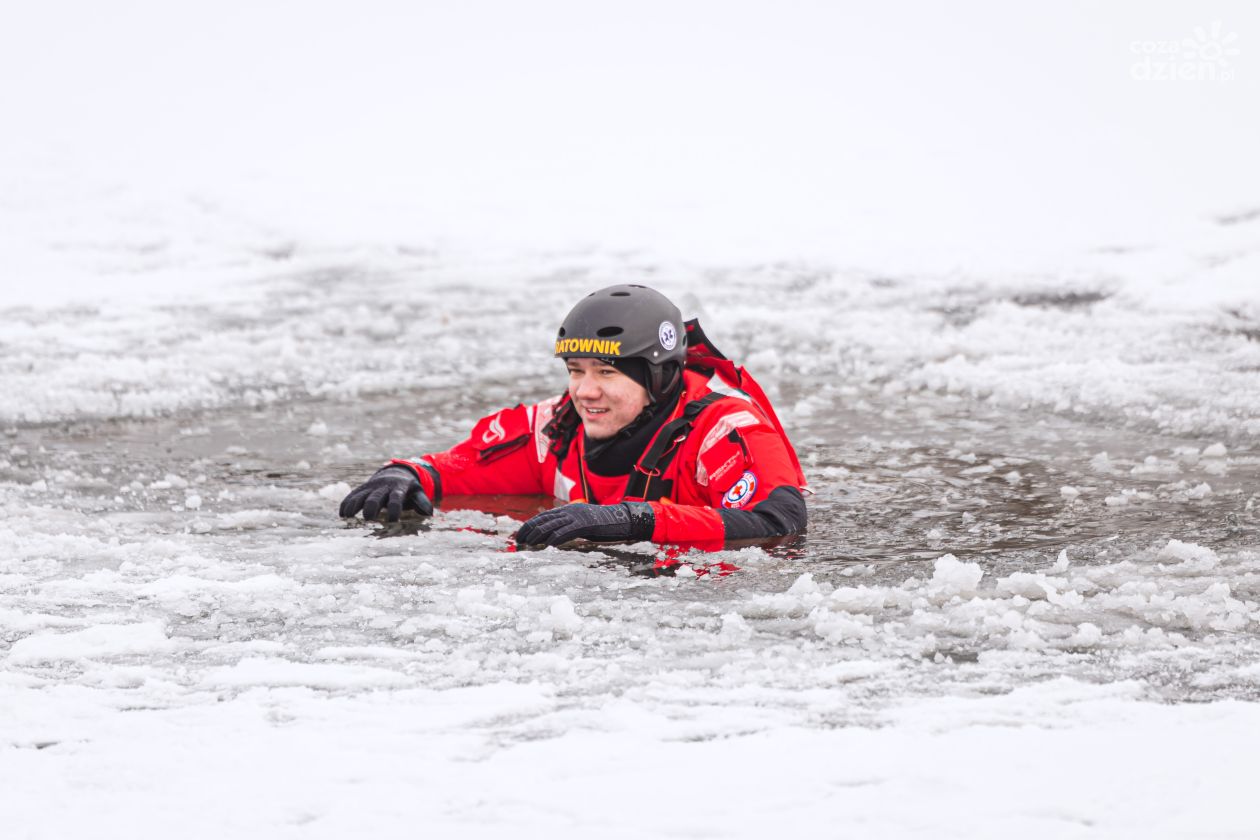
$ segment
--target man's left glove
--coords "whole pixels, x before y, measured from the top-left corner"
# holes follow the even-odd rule
[[[655,523],[652,506],[645,502],[626,502],[613,505],[596,505],[581,503],[572,503],[537,514],[522,525],[516,535],[517,546],[555,546],[580,538],[599,541],[642,541],[651,539]]]
[[[407,466],[391,465],[383,468],[345,497],[341,503],[339,511],[341,518],[351,518],[362,509],[365,520],[375,520],[384,506],[388,523],[398,522],[403,509],[411,510],[425,516],[432,515],[434,509],[431,501],[425,493],[415,473]]]

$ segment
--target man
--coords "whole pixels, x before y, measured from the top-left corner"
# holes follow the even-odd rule
[[[640,285],[615,285],[590,294],[574,307],[559,328],[554,355],[565,360],[569,379],[567,393],[537,404],[504,409],[478,422],[467,439],[447,451],[389,463],[342,500],[340,516],[376,519],[382,510],[395,523],[404,509],[429,516],[445,494],[551,494],[565,504],[531,517],[516,533],[518,546],[560,545],[579,538],[598,541],[642,541],[716,548],[729,541],[780,537],[806,529],[805,482],[797,458],[767,399],[751,377],[711,347],[695,320],[684,324],[679,309],[660,293]]]

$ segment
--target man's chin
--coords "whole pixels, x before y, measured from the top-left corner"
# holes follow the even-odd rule
[[[586,437],[592,440],[599,441],[610,439],[615,436],[619,429],[615,429],[611,430],[606,427],[598,426],[587,421],[583,421],[583,426]]]

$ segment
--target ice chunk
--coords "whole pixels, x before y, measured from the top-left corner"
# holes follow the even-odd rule
[[[1104,635],[1101,629],[1090,621],[1080,624],[1075,633],[1064,641],[1065,645],[1072,648],[1095,648],[1102,642]]]
[[[162,623],[150,622],[118,625],[99,625],[67,633],[40,633],[19,640],[13,644],[8,657],[11,663],[29,663],[62,660],[73,660],[153,653],[167,651],[175,646],[167,636]]]
[[[1218,442],[1204,448],[1201,453],[1203,457],[1214,458],[1222,458],[1227,456],[1228,450],[1222,443]]]
[[[885,608],[889,600],[889,590],[881,587],[862,587],[839,587],[832,593],[827,602],[832,607],[855,613],[861,612],[872,613],[877,613]]]
[[[1195,544],[1172,539],[1157,553],[1156,559],[1162,562],[1177,562],[1191,568],[1186,570],[1201,571],[1207,571],[1216,567],[1220,562],[1216,552],[1209,548]]]
[[[787,594],[802,597],[808,595],[813,595],[821,593],[819,586],[814,580],[812,574],[806,573],[799,576],[797,579],[787,591]]]
[[[1060,488],[1060,495],[1065,499],[1069,501],[1076,499],[1080,496],[1080,492],[1076,487],[1069,485],[1065,485]]]
[[[293,512],[264,509],[247,509],[219,515],[216,520],[216,527],[223,529],[234,529],[238,530],[257,529],[276,527],[281,523],[290,524],[296,524],[302,519],[302,515]]]
[[[352,489],[348,483],[344,482],[336,482],[321,488],[317,493],[322,498],[332,501],[339,501],[349,494]]]
[[[486,598],[486,590],[484,586],[472,586],[461,588],[456,594],[456,601],[459,605],[485,602]]]
[[[1091,468],[1097,472],[1106,473],[1113,473],[1115,469],[1107,452],[1104,451],[1097,454],[1091,458],[1089,463]]]
[[[721,623],[720,636],[726,643],[741,644],[747,641],[753,635],[753,630],[742,616],[734,612],[721,615]]]
[[[1152,455],[1146,457],[1141,464],[1136,465],[1130,470],[1130,474],[1137,475],[1157,475],[1174,474],[1180,471],[1179,463],[1162,460],[1156,456]]]
[[[1174,455],[1178,460],[1190,465],[1198,464],[1200,453],[1197,448],[1184,446],[1176,447],[1173,451]]]
[[[576,614],[573,602],[566,595],[559,595],[552,600],[548,614],[544,616],[541,623],[546,628],[551,630],[558,636],[570,636],[582,627],[582,618]]]
[[[929,588],[933,595],[948,597],[957,596],[968,597],[973,596],[984,573],[978,564],[961,562],[953,554],[946,554],[934,561],[934,570]]]
[[[258,686],[279,687],[302,687],[329,690],[376,688],[396,688],[410,685],[412,681],[404,675],[388,669],[357,664],[302,663],[272,658],[251,657],[242,660],[234,666],[208,669],[202,681],[204,686],[245,688]]]
[[[863,615],[855,616],[843,612],[835,613],[825,610],[819,610],[812,614],[815,632],[821,637],[831,642],[854,642],[874,637],[873,620],[871,616]]]
[[[1201,462],[1201,469],[1210,475],[1223,476],[1227,474],[1229,470],[1229,462],[1225,459],[1222,458],[1218,459],[1209,459]]]
[[[1042,600],[1052,593],[1057,593],[1056,587],[1048,580],[1044,574],[1036,573],[1016,572],[997,582],[996,591],[1004,595],[1018,595],[1030,600]]]

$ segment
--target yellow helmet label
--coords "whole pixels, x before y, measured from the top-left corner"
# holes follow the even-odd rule
[[[555,355],[570,353],[576,353],[589,354],[593,356],[621,356],[621,342],[603,339],[573,338],[557,339],[555,346]]]

